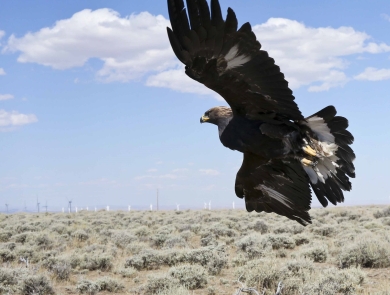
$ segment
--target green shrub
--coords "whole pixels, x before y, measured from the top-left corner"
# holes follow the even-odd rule
[[[155,250],[151,249],[145,249],[140,253],[126,260],[125,265],[125,267],[133,267],[138,270],[147,269],[149,270],[153,269],[157,269],[162,265],[163,261],[163,260],[159,252]]]
[[[78,241],[82,241],[80,242],[88,240],[89,236],[87,232],[85,230],[79,229],[72,233],[72,237],[76,239]]]
[[[89,295],[93,295],[97,293],[100,289],[98,285],[94,282],[87,280],[82,280],[77,283],[76,288],[79,293],[83,294],[85,293]]]
[[[10,262],[15,260],[15,255],[11,250],[4,248],[0,248],[0,261],[5,262]]]
[[[250,227],[257,232],[261,232],[259,233],[264,234],[268,232],[268,227],[266,223],[260,220],[257,221]]]
[[[390,217],[390,207],[386,208],[381,211],[378,211],[373,214],[375,218]]]
[[[357,266],[377,268],[388,267],[390,266],[390,250],[389,243],[374,237],[363,237],[361,240],[357,241],[351,245],[344,247],[340,253],[338,258],[341,268],[346,268],[352,266]]]
[[[161,293],[167,290],[174,289],[180,286],[179,280],[171,277],[169,276],[149,276],[146,284],[143,286],[144,294],[154,294]]]
[[[319,262],[322,263],[326,261],[328,256],[328,247],[322,244],[314,244],[309,246],[308,246],[302,250],[301,255],[306,258],[310,259],[315,262]]]
[[[25,295],[36,294],[40,294],[44,295],[49,294],[55,294],[54,290],[50,283],[50,282],[45,276],[41,275],[29,275],[21,282],[20,289],[21,293]]]
[[[122,284],[116,280],[108,277],[104,277],[96,281],[96,285],[100,286],[99,287],[99,291],[105,291],[113,293],[116,293],[121,291],[125,288],[123,284]]]
[[[168,275],[174,278],[179,280],[180,284],[185,286],[191,290],[203,288],[207,285],[207,271],[202,266],[198,265],[183,265],[171,268],[168,273]]]

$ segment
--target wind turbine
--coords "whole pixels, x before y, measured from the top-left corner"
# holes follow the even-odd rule
[[[40,205],[38,197],[37,199],[37,208],[38,214],[40,211]]]
[[[150,205],[150,211],[154,210],[153,209],[153,205],[151,203]]]
[[[131,206],[129,204],[128,206],[128,210],[130,213],[131,209]]]
[[[179,211],[181,210],[179,208],[180,204],[176,204],[176,208],[177,206],[176,210]]]
[[[204,202],[204,209],[207,209],[207,204],[208,203]]]
[[[5,206],[6,206],[6,210],[7,214],[9,213],[8,209],[8,205],[10,204],[6,203]]]
[[[211,200],[210,200],[208,205],[208,209],[211,210]]]
[[[71,213],[71,210],[72,200],[67,199],[68,203],[68,212]]]
[[[233,202],[232,205],[233,209],[235,209],[235,202]]]

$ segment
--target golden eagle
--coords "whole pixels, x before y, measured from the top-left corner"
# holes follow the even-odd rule
[[[185,66],[185,74],[216,92],[226,100],[230,107],[215,107],[205,112],[200,121],[214,124],[218,126],[220,140],[224,146],[243,153],[243,163],[236,176],[235,193],[240,198],[244,198],[247,211],[274,212],[306,225],[311,222],[309,212],[311,201],[311,187],[321,204],[326,207],[329,201],[334,205],[344,201],[343,190],[348,191],[352,189],[349,177],[356,177],[353,162],[355,155],[349,145],[353,143],[354,138],[348,130],[348,119],[336,115],[336,109],[331,105],[306,118],[302,116],[287,82],[279,68],[257,40],[249,23],[243,24],[239,29],[235,13],[230,7],[225,21],[222,16],[219,0],[211,0],[210,7],[205,0],[187,0],[187,10],[182,0],[168,0],[168,8],[172,29],[167,28],[169,40],[176,56]]]

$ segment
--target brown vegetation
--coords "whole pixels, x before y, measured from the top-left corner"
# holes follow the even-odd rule
[[[390,208],[373,206],[345,208],[313,209],[310,213],[314,224],[304,227],[278,215],[250,213],[242,210],[190,211],[169,211],[95,212],[31,214],[21,213],[10,215],[0,215],[0,294],[159,294],[163,295],[214,294],[234,294],[241,285],[237,281],[266,294],[274,294],[280,280],[284,286],[281,294],[390,294]]]

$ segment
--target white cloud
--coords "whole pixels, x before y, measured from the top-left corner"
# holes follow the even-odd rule
[[[137,176],[133,179],[135,180],[150,179],[175,179],[180,178],[180,176],[173,174],[165,174],[161,175],[145,175]]]
[[[0,94],[0,101],[2,100],[6,100],[13,99],[14,97],[13,95],[9,94]]]
[[[0,68],[0,77],[2,75],[6,75],[6,73],[4,69],[2,68]]]
[[[98,71],[97,75],[107,81],[127,81],[140,77],[148,71],[161,71],[170,67],[177,63],[170,47],[166,32],[169,21],[160,15],[154,16],[147,12],[143,12],[125,17],[120,17],[119,13],[103,7],[103,9],[94,10],[86,9],[76,13],[70,18],[57,21],[53,27],[46,27],[36,32],[28,33],[20,39],[11,34],[5,51],[20,52],[18,62],[32,62],[58,69],[66,69],[83,66],[90,58],[98,58],[104,62],[103,68]]]
[[[361,73],[353,77],[355,78],[353,79],[360,80],[377,81],[386,80],[390,79],[390,69],[379,69],[371,67],[368,67]]]
[[[388,21],[390,21],[390,16],[388,14],[382,13],[381,16],[382,18]]]
[[[186,93],[193,93],[203,95],[210,95],[214,96],[217,100],[223,100],[223,98],[213,91],[206,87],[202,84],[188,77],[184,72],[184,66],[181,66],[177,69],[173,69],[167,70],[151,76],[147,79],[146,84],[148,86],[168,88],[179,92]]]
[[[216,176],[220,174],[220,172],[216,170],[212,169],[199,169],[199,172],[204,175]]]
[[[298,88],[305,85],[310,85],[309,91],[321,91],[330,89],[331,87],[340,86],[346,83],[347,79],[343,71],[348,66],[348,62],[344,57],[355,54],[368,53],[374,54],[390,51],[390,46],[383,43],[377,43],[369,42],[370,36],[363,32],[356,31],[350,27],[344,27],[334,28],[328,27],[312,28],[296,21],[282,18],[270,18],[266,23],[254,26],[253,29],[263,46],[275,60],[276,64],[280,66],[292,88]],[[314,83],[320,83],[319,86],[311,85]]]
[[[122,17],[115,11],[105,8],[92,11],[86,8],[67,19],[57,21],[52,27],[47,27],[19,38],[14,35],[9,37],[5,51],[20,52],[18,62],[32,62],[52,67],[56,69],[66,69],[83,66],[90,58],[97,58],[103,62],[103,67],[96,72],[97,78],[107,82],[119,81],[123,82],[144,78],[147,86],[168,88],[179,92],[206,95],[222,100],[219,95],[186,76],[183,69],[170,47],[165,28],[170,22],[161,15],[155,16],[147,12]],[[366,33],[357,31],[351,27],[342,27],[336,28],[326,27],[312,28],[294,20],[282,18],[270,18],[267,22],[253,26],[254,31],[263,46],[276,61],[293,89],[305,86],[311,91],[326,91],[333,87],[342,86],[349,80],[344,71],[348,68],[348,56],[367,53],[374,54],[390,51],[390,46],[384,43],[377,43],[370,41],[371,37]]]
[[[33,123],[38,121],[36,116],[33,114],[23,114],[16,112],[18,111],[7,112],[4,110],[0,110],[0,127],[19,126]]]
[[[154,168],[150,168],[152,169],[148,169],[147,172],[157,172],[158,170]]]
[[[187,172],[190,170],[186,168],[176,168],[178,169],[174,169],[173,172],[177,173],[178,172]]]

